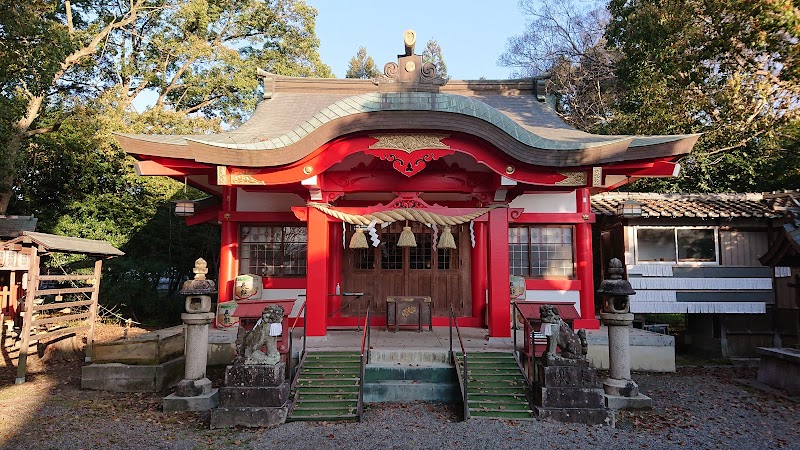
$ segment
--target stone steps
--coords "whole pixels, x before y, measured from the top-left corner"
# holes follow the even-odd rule
[[[298,372],[293,394],[294,402],[287,421],[347,421],[358,420],[358,402],[361,379],[360,375],[361,365],[360,354],[355,352],[326,352],[314,351],[307,354]]]
[[[467,357],[467,408],[469,412],[469,417],[492,419],[516,419],[529,420],[533,419],[534,414],[529,401],[529,394],[526,382],[512,353],[469,353]],[[463,368],[463,355],[459,353],[456,358],[457,368],[461,374]]]

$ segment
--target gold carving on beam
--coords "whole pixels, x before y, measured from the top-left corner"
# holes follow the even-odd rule
[[[372,135],[371,137],[379,140],[368,148],[373,149],[396,149],[404,151],[410,154],[414,151],[421,149],[449,149],[451,147],[441,142],[441,139],[447,138],[449,135],[435,135],[421,134],[417,135],[400,134]]]
[[[253,175],[257,174],[259,172],[256,170],[241,170],[231,174],[231,184],[240,185],[263,185],[266,183],[264,181],[256,179]]]
[[[592,170],[592,186],[595,187],[599,187],[603,186],[603,182],[602,167],[593,167]]]
[[[217,166],[217,184],[220,185],[228,185],[228,181],[227,170],[226,166]]]
[[[572,186],[576,186],[585,185],[587,181],[587,172],[557,172],[561,175],[566,177],[565,179],[553,184],[557,185]]]

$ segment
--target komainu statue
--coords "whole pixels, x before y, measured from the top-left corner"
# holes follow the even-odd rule
[[[540,308],[540,315],[542,323],[542,329],[547,336],[547,347],[543,357],[547,361],[586,360],[588,347],[585,330],[579,330],[576,334],[561,318],[556,307],[549,305],[542,305]],[[561,349],[559,354],[556,349]],[[549,327],[549,333],[546,331]]]
[[[239,354],[243,358],[246,365],[265,364],[272,365],[277,364],[280,360],[280,355],[277,349],[277,339],[282,333],[282,321],[284,313],[284,309],[279,305],[269,305],[263,310],[261,318],[251,330],[245,334]],[[265,346],[265,352],[260,349]]]

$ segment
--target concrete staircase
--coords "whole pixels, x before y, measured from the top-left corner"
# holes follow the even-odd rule
[[[534,414],[529,401],[531,397],[524,378],[512,353],[503,353],[475,352],[468,353],[467,364],[467,406],[471,418],[516,419],[534,419]],[[463,355],[458,352],[456,360],[456,367],[459,373],[463,373]]]
[[[373,350],[370,363],[366,366],[363,398],[365,403],[425,401],[433,402],[459,402],[460,398],[458,379],[446,351],[414,350],[382,350]]]
[[[360,354],[356,352],[333,352],[311,351],[307,354],[298,374],[293,393],[293,405],[288,417],[287,421],[324,421],[359,420],[357,414],[360,383]]]

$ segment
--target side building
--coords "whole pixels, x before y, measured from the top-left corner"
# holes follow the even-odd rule
[[[637,294],[631,298],[631,311],[636,314],[686,314],[685,345],[695,352],[725,357],[755,356],[757,346],[773,346],[773,341],[789,329],[784,316],[775,313],[774,274],[785,270],[762,265],[759,259],[766,254],[773,239],[773,229],[784,215],[775,195],[755,193],[739,194],[666,194],[644,193],[603,193],[592,196],[592,209],[598,216],[596,232],[599,238],[596,265],[604,265],[612,256],[624,260],[629,279]]]

